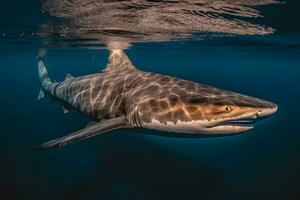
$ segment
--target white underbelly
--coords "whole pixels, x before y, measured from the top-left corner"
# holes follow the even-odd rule
[[[179,120],[175,123],[171,121],[166,121],[168,122],[163,123],[158,120],[154,119],[152,119],[151,122],[147,123],[143,123],[142,127],[146,128],[164,131],[169,131],[174,132],[195,134],[198,133],[205,133],[207,132],[205,128],[201,128],[203,127],[203,121],[199,120],[188,121],[188,122]]]

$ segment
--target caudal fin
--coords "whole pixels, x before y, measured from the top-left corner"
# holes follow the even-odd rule
[[[37,61],[38,69],[39,77],[41,81],[42,84],[46,79],[49,79],[47,70],[43,62],[43,60],[42,60],[46,53],[46,50],[44,49],[39,49],[39,51],[37,57]]]
[[[39,99],[43,98],[45,94],[44,92],[48,90],[52,82],[48,75],[48,72],[45,66],[43,61],[43,57],[46,55],[47,51],[48,50],[41,48],[43,49],[39,49],[37,57],[38,73],[40,80],[42,89],[41,90],[39,94],[38,99]]]

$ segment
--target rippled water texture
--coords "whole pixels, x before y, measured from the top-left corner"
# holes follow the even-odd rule
[[[88,39],[94,39],[107,40],[107,37],[120,37],[128,39],[131,41],[167,40],[172,39],[185,38],[196,32],[249,35],[263,35],[273,33],[273,29],[258,23],[254,20],[263,16],[255,7],[270,4],[276,3],[276,1],[270,0],[237,0],[215,1],[206,0],[194,1],[189,0],[181,1],[147,1],[143,0],[133,1],[113,1],[73,0],[48,0],[43,5],[43,9],[52,16],[57,17],[64,20],[63,23],[54,24],[50,22],[43,25],[41,31],[41,35],[51,35],[72,36]]]
[[[181,1],[149,1],[143,0],[133,1],[75,0],[45,0],[37,2],[34,0],[29,0],[27,9],[21,9],[28,4],[24,2],[11,1],[5,0],[1,9],[2,16],[0,21],[8,30],[4,29],[0,35],[4,39],[16,40],[16,37],[22,37],[23,42],[31,43],[36,42],[45,46],[68,46],[72,44],[79,46],[96,46],[112,40],[116,41],[137,42],[163,41],[189,39],[205,39],[213,37],[241,35],[266,35],[274,33],[276,29],[262,22],[265,13],[261,12],[261,8],[269,8],[270,5],[279,5],[285,3],[273,0],[225,0],[217,1],[203,0],[193,1],[189,0]],[[10,24],[7,20],[12,11],[17,11],[17,15],[10,17],[16,20],[14,24]]]

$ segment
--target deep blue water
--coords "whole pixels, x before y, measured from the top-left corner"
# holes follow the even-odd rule
[[[64,115],[60,106],[48,98],[38,101],[37,97],[40,89],[35,58],[41,42],[31,38],[23,39],[12,34],[9,39],[2,37],[0,44],[0,88],[1,94],[0,103],[1,107],[0,124],[0,199],[190,199],[299,199],[300,161],[300,130],[299,126],[300,78],[300,4],[296,1],[287,1],[287,3],[263,8],[264,16],[263,23],[275,29],[275,33],[263,36],[238,36],[210,38],[202,40],[189,40],[134,43],[126,51],[134,64],[141,70],[170,75],[269,100],[278,104],[279,108],[275,115],[261,122],[252,130],[244,134],[224,137],[204,138],[173,138],[142,134],[139,130],[119,130],[60,148],[34,153],[33,148],[43,142],[72,132],[85,126],[89,120],[75,111]],[[66,73],[78,76],[98,72],[106,65],[108,53],[106,49],[72,48],[52,47],[44,59],[52,79],[63,80]],[[16,27],[18,16],[27,16],[29,21],[35,19],[34,25],[40,21],[29,14],[40,7],[31,1],[27,12],[21,11],[13,17],[2,13],[0,30],[4,33],[14,33],[12,27],[22,30],[23,26]]]

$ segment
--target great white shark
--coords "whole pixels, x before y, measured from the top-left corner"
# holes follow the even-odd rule
[[[92,122],[82,129],[73,133],[45,143],[39,146],[38,149],[44,149],[64,145],[108,132],[115,129],[138,127],[163,131],[173,132],[180,136],[191,135],[197,136],[202,134],[215,135],[226,135],[239,133],[247,131],[253,128],[256,121],[271,115],[276,112],[278,106],[272,102],[217,88],[170,76],[141,71],[134,66],[123,50],[110,50],[107,66],[101,72],[89,75],[78,77],[74,77],[67,75],[65,80],[60,82],[54,82],[49,77],[41,56],[37,58],[39,76],[42,89],[40,93],[39,98],[43,97],[45,93],[57,99],[64,104],[77,110],[92,119]]]

